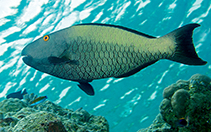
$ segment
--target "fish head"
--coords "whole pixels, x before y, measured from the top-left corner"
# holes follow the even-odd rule
[[[66,42],[65,33],[60,31],[46,35],[32,42],[25,47],[24,48],[22,51],[21,55],[23,56],[22,60],[28,65],[32,67],[37,70],[47,73],[50,73],[55,64],[54,64],[49,61],[49,57],[55,57],[59,58],[68,48],[68,44]]]

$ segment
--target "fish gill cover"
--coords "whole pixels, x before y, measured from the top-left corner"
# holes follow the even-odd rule
[[[127,1],[97,0],[90,1],[80,0],[36,0],[28,1],[14,0],[0,1],[1,12],[0,13],[0,76],[1,83],[0,88],[0,101],[4,100],[7,94],[26,88],[28,93],[33,93],[41,95],[47,95],[49,100],[63,107],[76,110],[81,107],[87,111],[94,115],[102,115],[108,120],[110,131],[136,131],[141,128],[145,128],[149,126],[159,112],[159,105],[163,98],[162,93],[163,89],[173,83],[180,79],[186,80],[195,73],[199,73],[210,77],[211,73],[210,56],[211,56],[210,49],[211,44],[207,37],[211,36],[210,17],[211,1],[193,0],[187,1],[161,0],[155,1],[145,0]],[[53,77],[30,68],[24,64],[21,58],[21,51],[27,44],[40,37],[53,32],[75,24],[86,23],[90,22],[120,25],[126,27],[154,36],[162,36],[171,31],[183,25],[191,23],[197,23],[202,25],[194,31],[193,38],[197,53],[202,58],[209,62],[204,66],[191,66],[163,60],[145,69],[130,77],[117,79],[111,78],[94,81],[91,84],[95,86],[95,97],[89,97],[82,92],[77,87],[74,82],[67,81]]]

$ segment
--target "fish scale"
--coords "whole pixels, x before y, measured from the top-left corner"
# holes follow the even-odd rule
[[[103,42],[96,42],[93,40],[86,39],[82,39],[82,37],[79,37],[71,43],[73,45],[71,50],[68,51],[70,51],[77,52],[73,50],[75,49],[79,49],[77,51],[79,59],[79,66],[73,66],[68,68],[74,69],[74,67],[79,67],[75,69],[77,76],[72,77],[76,79],[87,80],[96,79],[100,77],[104,78],[105,77],[114,76],[118,76],[122,74],[127,73],[129,69],[133,67],[135,68],[139,66],[144,62],[142,53],[140,53],[138,49],[134,49],[136,48],[131,46],[129,48],[118,44],[111,44]],[[91,67],[96,67],[94,70],[85,70],[85,67],[89,67],[89,69],[91,69]],[[83,42],[84,45],[82,45],[76,41]],[[131,57],[135,58],[135,62],[134,60],[129,58]],[[84,73],[88,71],[89,74]],[[74,48],[78,46],[80,48]],[[91,62],[90,59],[94,59]],[[114,66],[111,68],[110,65]],[[90,49],[94,49],[92,50],[90,52]],[[105,49],[110,49],[109,51]],[[98,73],[99,74],[94,74],[94,73]],[[90,47],[89,49],[86,47]],[[111,70],[107,70],[109,69],[113,69]],[[109,59],[112,58],[114,59]]]
[[[68,51],[71,51],[81,53],[78,55],[79,59],[79,66],[81,62],[82,64],[75,70],[78,74],[73,77],[77,80],[77,79],[86,80],[90,80],[90,75],[96,75],[91,78],[98,79],[99,76],[103,78],[105,77],[112,76],[117,76],[125,73],[129,71],[126,69],[129,69],[133,67],[135,68],[139,66],[143,63],[151,60],[152,61],[159,58],[153,58],[153,55],[149,53],[147,55],[144,51],[142,54],[139,50],[132,46],[126,47],[122,46],[118,44],[105,44],[105,42],[101,43],[102,42],[96,42],[93,40],[88,40],[81,38],[83,37],[79,37],[71,43],[73,45],[71,50]],[[88,71],[83,67],[96,67],[95,71],[92,69],[88,74],[84,73]],[[108,65],[113,65],[112,71],[116,71],[114,72],[106,72],[107,68],[105,67],[111,67]],[[90,59],[94,59],[93,63],[90,62]],[[109,64],[105,63],[102,62],[108,61],[110,62]],[[106,52],[111,56],[105,56]],[[94,56],[94,58],[89,58],[89,56]],[[91,72],[96,72],[99,74],[94,74]],[[110,49],[109,52],[105,49]],[[73,67],[69,67],[69,68],[74,69]],[[130,59],[131,57],[136,59]],[[114,58],[112,59],[109,61],[110,58]],[[93,50],[89,51],[91,50],[93,46]],[[86,47],[90,47],[89,49]],[[126,61],[124,60],[128,60],[128,62]],[[91,63],[86,63],[89,62]]]

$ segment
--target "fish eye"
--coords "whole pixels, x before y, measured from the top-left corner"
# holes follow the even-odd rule
[[[50,37],[48,36],[50,35],[45,35],[43,38],[44,41],[48,41]]]

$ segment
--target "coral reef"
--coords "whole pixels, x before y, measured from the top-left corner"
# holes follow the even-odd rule
[[[6,99],[1,102],[0,103],[0,132],[56,132],[86,132],[93,131],[108,132],[109,130],[108,122],[107,121],[104,117],[100,116],[95,116],[88,113],[88,112],[81,108],[75,111],[63,108],[47,100],[44,102],[39,104],[32,107],[30,107],[30,102],[36,98],[37,96],[33,94],[27,95],[29,94],[25,95],[24,94],[24,99],[22,100],[16,98],[12,98]]]
[[[154,121],[148,128],[139,130],[139,132],[150,132],[152,131],[161,132],[206,132],[211,131],[211,96],[211,79],[205,75],[195,74],[188,81],[180,80],[164,89],[163,94],[164,99],[162,101],[160,105],[160,112]],[[187,124],[180,124],[180,119],[182,119],[186,120]]]
[[[161,114],[158,114],[153,122],[148,128],[142,129],[141,129],[138,131],[136,132],[173,132],[171,130],[171,126],[163,120]]]

